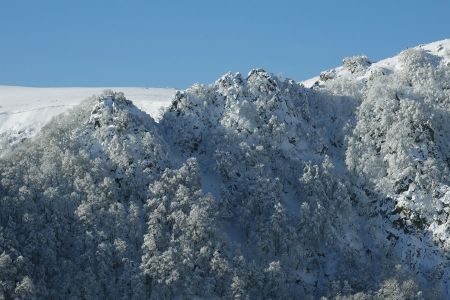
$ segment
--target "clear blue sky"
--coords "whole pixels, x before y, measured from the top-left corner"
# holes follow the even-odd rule
[[[379,0],[375,1],[351,0],[294,1],[208,0],[151,1],[137,0],[2,0],[0,4],[0,85],[53,86],[137,86],[185,88],[196,82],[211,83],[226,71],[238,71],[245,74],[252,68],[261,67],[273,73],[298,80],[306,79],[316,75],[322,70],[339,65],[343,57],[364,53],[374,60],[394,55],[405,48],[450,37],[450,0]]]

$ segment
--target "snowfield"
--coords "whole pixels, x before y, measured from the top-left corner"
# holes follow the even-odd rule
[[[116,91],[96,89],[37,89],[1,87],[0,143],[0,299],[375,299],[450,299],[450,39],[404,50],[395,57],[375,62],[364,56],[344,57],[342,66],[322,72],[318,77],[302,82],[280,78],[262,69],[251,70],[247,75],[227,73],[210,85],[197,84],[184,91],[165,89],[120,89]],[[161,105],[166,106],[159,116],[154,109]]]

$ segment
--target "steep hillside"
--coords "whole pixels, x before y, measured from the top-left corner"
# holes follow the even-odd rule
[[[4,152],[0,163],[0,296],[7,298],[170,299],[174,298],[295,299],[327,297],[333,299],[444,299],[450,297],[449,225],[450,203],[450,127],[447,120],[450,112],[450,40],[405,50],[396,57],[374,63],[362,56],[344,59],[342,67],[324,72],[318,78],[302,83],[281,79],[261,69],[254,69],[247,75],[227,73],[211,85],[198,85],[176,93],[158,123],[119,93],[108,91],[53,119],[34,138]]]

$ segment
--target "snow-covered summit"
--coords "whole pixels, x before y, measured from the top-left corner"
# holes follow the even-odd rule
[[[435,57],[436,61],[440,61],[444,64],[450,64],[450,39],[445,39],[443,40],[434,42],[427,44],[417,46],[403,51],[398,55],[375,62],[371,62],[370,59],[365,56],[357,56],[345,58],[343,60],[343,66],[327,70],[323,72],[318,76],[312,78],[301,82],[305,87],[312,87],[315,85],[324,85],[328,79],[343,78],[350,80],[366,80],[377,74],[387,74],[397,72],[402,69],[401,56],[412,50],[422,51]]]
[[[171,89],[145,88],[50,88],[38,88],[7,86],[0,86],[0,139],[6,139],[13,143],[35,135],[46,124],[54,117],[59,114],[63,113],[79,104],[83,101],[95,95],[99,95],[105,90],[112,90],[124,92],[129,99],[133,99],[133,103],[142,110],[149,114],[155,119],[159,119],[159,109],[168,105],[177,90]]]
[[[89,123],[93,124],[97,127],[106,126],[114,126],[121,122],[125,122],[132,123],[136,126],[143,126],[151,120],[152,120],[146,113],[135,106],[131,100],[126,99],[125,95],[121,92],[115,92],[111,90],[105,90],[101,95],[97,97],[96,102],[91,112]],[[128,120],[124,120],[125,117]]]

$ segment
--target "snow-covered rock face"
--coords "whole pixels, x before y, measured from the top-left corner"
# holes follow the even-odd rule
[[[25,141],[15,149],[9,149],[0,163],[0,294],[6,298],[23,297],[125,298],[152,299],[179,298],[272,298],[288,299],[330,297],[421,299],[450,298],[450,280],[450,163],[450,40],[406,50],[395,57],[372,63],[365,55],[344,59],[342,67],[326,71],[313,80],[301,83],[282,79],[261,69],[253,70],[245,77],[238,73],[227,73],[211,85],[195,85],[185,91],[177,92],[158,124],[122,94],[108,91],[53,119],[34,139]]]

